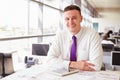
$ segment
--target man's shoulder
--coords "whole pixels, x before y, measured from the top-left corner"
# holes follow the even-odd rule
[[[95,33],[98,31],[94,31],[96,30],[90,27],[82,27],[83,30],[87,32],[94,33]]]
[[[57,31],[56,35],[59,36],[63,37],[61,36],[67,36],[68,35],[68,31],[64,30],[60,30],[58,31]]]
[[[58,29],[57,34],[64,34],[69,32],[66,30],[59,30]]]
[[[89,27],[81,27],[83,28],[83,32],[87,32],[85,33],[89,35],[95,35],[99,33],[94,29]]]

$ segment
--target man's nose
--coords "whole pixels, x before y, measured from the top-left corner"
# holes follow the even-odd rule
[[[71,18],[69,21],[69,24],[73,24],[73,20]]]

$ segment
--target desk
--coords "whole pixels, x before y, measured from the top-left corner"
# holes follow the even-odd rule
[[[120,72],[118,71],[101,71],[95,72],[81,71],[77,73],[65,76],[62,77],[54,74],[51,74],[50,72],[45,65],[38,65],[34,66],[30,68],[25,69],[21,71],[19,71],[15,73],[13,73],[13,74],[1,79],[2,80],[17,80],[15,79],[20,80],[119,80],[120,76]]]

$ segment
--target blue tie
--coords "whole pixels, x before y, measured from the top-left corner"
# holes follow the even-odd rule
[[[76,45],[76,37],[74,36],[72,36],[73,43],[72,44],[70,54],[70,61],[76,61],[76,48],[77,50]]]

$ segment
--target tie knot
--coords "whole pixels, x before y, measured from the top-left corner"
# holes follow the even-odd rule
[[[75,40],[76,40],[76,36],[72,36],[72,39]]]

